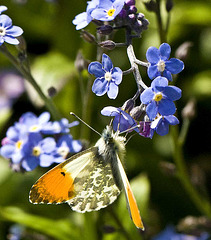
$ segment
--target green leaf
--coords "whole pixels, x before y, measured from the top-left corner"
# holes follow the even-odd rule
[[[78,239],[79,233],[79,229],[75,227],[77,226],[72,225],[70,221],[62,219],[63,220],[55,220],[43,217],[30,214],[29,214],[25,212],[21,209],[17,207],[9,206],[11,207],[0,207],[0,219],[17,223],[33,229],[37,231],[48,235],[56,239],[61,240],[67,240],[72,239],[70,240]]]
[[[45,94],[48,95],[48,90],[50,87],[54,87],[58,93],[63,88],[68,81],[76,75],[76,70],[75,70],[73,61],[71,61],[63,55],[59,53],[55,52],[51,52],[46,55],[39,57],[37,57],[35,61],[32,65],[32,74],[35,79],[42,89]],[[29,96],[34,104],[38,106],[43,106],[43,103],[32,86],[28,83],[26,84],[29,95]]]

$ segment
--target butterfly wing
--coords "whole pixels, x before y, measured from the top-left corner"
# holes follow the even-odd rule
[[[55,203],[55,204],[67,202],[73,210],[80,212],[98,210],[105,207],[115,201],[120,192],[114,180],[110,164],[105,162],[99,155],[97,146],[89,149],[75,155],[52,169],[42,176],[32,187],[29,198],[31,203],[46,203],[50,204]]]
[[[117,163],[119,171],[119,173],[122,183],[126,198],[127,206],[130,216],[136,227],[141,229],[144,230],[143,222],[142,222],[139,210],[134,196],[130,185],[126,174],[121,162],[117,154]]]

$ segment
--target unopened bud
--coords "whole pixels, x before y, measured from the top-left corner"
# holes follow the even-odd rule
[[[113,29],[114,28],[110,25],[103,25],[97,28],[97,33],[104,35],[108,35],[112,33]]]
[[[101,47],[105,49],[110,50],[114,49],[116,46],[115,42],[114,42],[110,40],[105,40],[107,41],[100,42],[99,44]]]
[[[50,97],[54,97],[55,96],[57,92],[56,88],[52,86],[53,87],[48,88],[47,92],[48,90],[48,96]]]
[[[125,0],[125,4],[128,6],[135,5],[135,0]]]
[[[87,60],[85,60],[83,56],[80,51],[79,51],[76,57],[76,59],[74,63],[75,64],[75,68],[80,72],[83,71],[83,70],[88,68],[88,64],[89,64]]]
[[[160,167],[163,172],[164,173],[169,176],[174,176],[176,173],[176,167],[173,163],[162,161],[161,161],[159,165],[160,165]]]
[[[174,5],[173,0],[166,0],[166,11],[169,12],[171,11]]]
[[[144,117],[146,114],[146,113],[143,106],[141,105],[139,106],[137,106],[133,108],[130,112],[130,114],[136,121],[140,121],[144,119]]]
[[[124,111],[129,112],[134,108],[135,102],[133,99],[129,99],[123,104],[122,109]]]
[[[179,46],[175,53],[176,58],[178,58],[182,60],[185,60],[187,57],[189,53],[190,49],[193,45],[193,43],[191,42],[187,42],[189,41],[185,42]]]
[[[196,103],[195,99],[190,99],[184,108],[183,107],[182,113],[182,117],[185,118],[190,119],[190,120],[194,118],[196,114]]]
[[[96,43],[96,41],[95,36],[86,31],[82,29],[81,32],[81,37],[86,41],[90,43]]]
[[[153,0],[148,0],[144,2],[144,4],[147,10],[149,11],[156,12],[157,10],[157,5],[155,1]]]

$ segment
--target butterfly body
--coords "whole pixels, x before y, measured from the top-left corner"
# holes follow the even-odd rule
[[[42,176],[32,187],[29,198],[31,202],[36,204],[38,203],[57,204],[67,202],[74,211],[83,213],[101,209],[114,202],[120,193],[121,189],[123,188],[125,192],[129,212],[133,221],[137,227],[142,229],[144,228],[141,220],[137,205],[120,159],[123,159],[125,148],[125,138],[120,136],[112,131],[111,127],[107,126],[103,132],[101,137],[94,146],[73,156],[55,167]]]

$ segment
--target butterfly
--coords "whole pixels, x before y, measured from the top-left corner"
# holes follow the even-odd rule
[[[116,200],[122,189],[123,189],[126,197],[127,206],[131,219],[137,228],[144,230],[143,224],[136,201],[124,169],[120,159],[123,159],[125,151],[125,137],[119,136],[118,131],[114,133],[111,126],[107,126],[103,132],[100,139],[96,142],[95,146],[81,152],[71,157],[50,170],[38,179],[36,183],[32,187],[30,191],[29,198],[30,202],[36,204],[40,203],[53,204],[68,203],[72,209],[72,210],[83,213],[101,209],[106,207]]]

